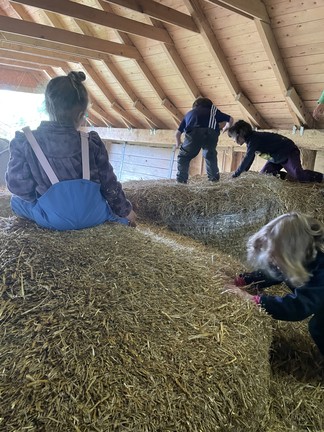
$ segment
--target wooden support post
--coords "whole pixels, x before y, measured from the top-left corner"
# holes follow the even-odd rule
[[[305,149],[301,148],[303,149],[300,149],[301,153],[301,159],[302,165],[304,169],[314,170],[315,163],[317,151],[313,150]]]

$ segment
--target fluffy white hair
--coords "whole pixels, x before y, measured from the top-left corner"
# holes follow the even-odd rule
[[[295,287],[301,286],[308,282],[311,275],[307,269],[308,264],[316,258],[318,251],[324,252],[324,226],[322,223],[310,216],[292,212],[280,216],[271,221],[249,238],[247,245],[247,253],[250,264],[255,268],[261,269],[269,274],[270,276],[275,277],[280,273]]]

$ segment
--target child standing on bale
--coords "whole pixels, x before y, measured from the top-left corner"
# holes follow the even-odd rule
[[[51,229],[63,230],[87,228],[108,221],[134,225],[136,216],[130,203],[126,198],[109,162],[107,151],[104,144],[97,133],[93,131],[88,134],[77,131],[86,113],[88,102],[88,93],[82,82],[86,79],[84,72],[71,72],[66,76],[56,77],[48,83],[45,93],[45,101],[50,120],[41,122],[37,130],[31,132],[29,128],[23,128],[24,133],[17,132],[10,145],[10,157],[6,175],[7,187],[14,194],[11,201],[12,210],[19,216],[35,221],[40,226]]]
[[[247,144],[247,151],[243,160],[237,170],[233,173],[232,177],[238,177],[245,171],[249,170],[255,158],[256,154],[268,160],[260,172],[265,174],[282,175],[281,169],[284,168],[292,179],[302,182],[323,182],[323,174],[315,171],[308,170],[304,170],[301,165],[300,154],[300,150],[292,140],[281,135],[273,133],[253,131],[251,125],[243,120],[238,120],[228,131],[228,135],[239,145]]]
[[[199,97],[194,102],[191,110],[185,115],[176,133],[176,148],[180,147],[177,164],[177,174],[176,178],[178,183],[187,183],[190,163],[192,159],[198,155],[201,149],[203,149],[203,156],[205,159],[207,176],[210,181],[219,181],[219,172],[217,160],[217,153],[216,148],[220,132],[219,123],[226,123],[222,130],[223,134],[230,127],[233,122],[232,117],[227,114],[223,113],[213,104],[211,100],[207,98]],[[185,133],[184,143],[181,143],[181,133]]]
[[[309,322],[309,332],[320,351],[324,356],[324,225],[311,217],[296,213],[289,213],[278,217],[267,224],[249,239],[247,247],[249,263],[257,270],[251,273],[244,273],[235,279],[235,284],[228,285],[225,292],[230,292],[252,301],[259,305],[264,309],[275,319],[286,321],[300,321],[312,316]],[[293,292],[283,297],[263,294],[264,288],[278,284],[284,282]],[[250,289],[254,287],[258,294],[254,295],[247,292],[244,287],[249,285]]]

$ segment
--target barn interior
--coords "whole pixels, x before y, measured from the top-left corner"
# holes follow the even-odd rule
[[[136,229],[108,224],[81,231],[58,232],[46,230],[13,215],[3,179],[10,151],[6,145],[0,152],[0,173],[3,190],[0,196],[1,286],[0,312],[1,326],[0,428],[4,431],[27,431],[242,432],[319,432],[324,430],[324,363],[309,335],[306,320],[298,323],[275,321],[254,305],[223,292],[224,286],[249,265],[246,261],[246,242],[249,236],[274,217],[292,211],[307,213],[324,222],[324,184],[295,183],[257,174],[265,162],[257,156],[249,172],[234,180],[230,176],[242,160],[247,148],[238,146],[225,134],[221,135],[217,146],[221,180],[213,185],[208,182],[201,153],[191,162],[189,184],[176,184],[177,152],[174,135],[183,117],[198,96],[209,97],[222,112],[250,123],[255,130],[277,132],[292,139],[301,150],[303,168],[324,172],[324,117],[317,121],[311,115],[324,88],[324,0],[76,0],[0,0],[0,89],[43,94],[49,79],[75,71],[84,71],[90,100],[84,131],[97,131],[107,147],[110,162],[129,199],[136,207],[138,222]],[[273,288],[275,293],[285,293],[284,285]]]

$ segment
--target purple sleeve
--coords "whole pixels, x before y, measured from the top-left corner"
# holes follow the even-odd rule
[[[17,131],[15,137],[10,144],[10,157],[7,168],[6,175],[6,183],[10,192],[24,200],[32,202],[36,199],[36,184],[25,156],[25,147],[27,142],[23,134]]]
[[[102,194],[116,214],[121,217],[126,217],[132,209],[132,204],[126,198],[121,183],[117,181],[117,177],[114,173],[113,168],[109,161],[108,153],[104,144],[97,133],[91,131],[91,139],[95,142],[97,151],[95,158],[96,165],[99,173],[99,178],[101,186],[101,192]]]

